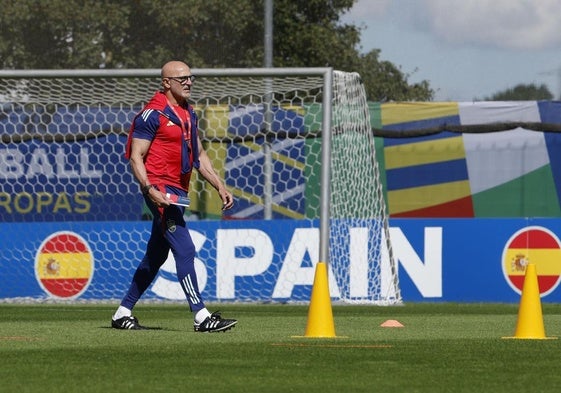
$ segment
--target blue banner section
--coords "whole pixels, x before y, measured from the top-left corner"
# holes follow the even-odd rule
[[[493,302],[518,302],[520,298],[521,264],[536,263],[539,282],[547,283],[549,290],[542,293],[542,301],[558,303],[560,291],[558,286],[561,273],[560,244],[544,246],[538,241],[532,250],[522,250],[511,241],[515,235],[530,229],[557,239],[561,233],[561,220],[557,219],[394,219],[389,222],[393,253],[398,263],[399,283],[404,301]],[[0,223],[0,298],[58,298],[65,297],[92,300],[120,299],[126,290],[138,261],[142,258],[150,227],[150,222],[122,222],[21,223]],[[207,301],[309,301],[312,286],[314,267],[318,256],[319,222],[306,220],[192,221],[189,225],[197,251],[196,267],[203,294]],[[146,293],[143,299],[184,299],[183,294],[176,280],[173,258],[168,258],[156,280]],[[84,242],[85,246],[67,248],[57,233],[73,234]],[[341,287],[340,273],[335,272],[336,280],[330,281],[330,294],[343,293],[343,289],[331,287],[335,281]],[[69,269],[76,259],[80,268]],[[331,266],[335,271],[340,267],[334,262]],[[347,233],[360,233],[349,229]],[[359,291],[351,288],[350,293]]]
[[[539,227],[561,235],[561,219],[542,219],[506,218],[502,219],[391,219],[391,236],[394,254],[398,260],[400,286],[405,301],[495,302],[518,302],[520,298],[520,290],[512,283],[520,273],[510,271],[510,267],[515,262],[508,259],[508,243],[510,238],[519,231],[525,228]],[[561,260],[542,262],[538,259],[526,258],[527,261],[537,263],[538,275],[542,264],[556,282],[552,291],[546,296],[542,293],[543,301],[559,301],[560,292],[557,287],[561,270]],[[552,250],[553,255],[558,250]]]
[[[7,143],[0,151],[0,221],[5,222],[83,221],[132,220],[140,220],[142,200],[136,183],[124,158],[124,147],[126,136],[106,135],[83,140],[54,143],[35,141],[20,143]]]

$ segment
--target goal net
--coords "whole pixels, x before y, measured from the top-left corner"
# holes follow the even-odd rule
[[[209,70],[199,69],[191,101],[199,117],[199,130],[206,149],[218,172],[235,196],[235,208],[223,213],[217,193],[194,174],[190,190],[191,205],[185,214],[197,251],[196,266],[203,294],[208,301],[263,302],[296,302],[309,300],[315,265],[319,257],[319,232],[320,206],[331,203],[329,265],[330,290],[333,300],[364,303],[394,303],[400,301],[397,272],[388,235],[387,217],[363,86],[357,74],[333,72],[332,105],[324,106],[326,69]],[[61,70],[53,71],[0,71],[0,134],[2,138],[0,152],[0,301],[116,301],[124,294],[144,249],[150,230],[150,216],[123,154],[128,128],[134,116],[160,86],[158,70]],[[142,300],[177,301],[185,298],[175,278],[175,266],[171,254]],[[332,163],[321,163],[325,111],[331,111]],[[327,165],[332,170],[331,200],[322,202],[320,178]]]
[[[331,195],[330,224],[330,263],[337,277],[343,301],[354,303],[366,303],[393,304],[401,302],[397,272],[389,236],[389,226],[387,212],[381,180],[365,90],[358,73],[335,72],[332,111]]]

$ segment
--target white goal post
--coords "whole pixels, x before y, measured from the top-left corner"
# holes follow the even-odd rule
[[[328,263],[330,295],[334,301],[370,304],[395,304],[401,302],[397,269],[389,236],[388,219],[364,87],[358,74],[323,68],[259,68],[251,69],[192,69],[197,77],[191,99],[199,118],[200,135],[211,160],[236,198],[235,208],[223,215],[217,194],[195,174],[190,189],[191,206],[185,215],[197,249],[196,265],[203,294],[210,301],[261,302],[298,302],[308,300],[316,262]],[[124,70],[0,70],[0,133],[2,140],[0,156],[0,301],[115,301],[121,297],[141,256],[150,230],[150,218],[123,155],[124,143],[132,118],[160,86],[160,69]],[[159,301],[182,300],[181,290],[173,277],[175,269],[171,255],[145,299]]]

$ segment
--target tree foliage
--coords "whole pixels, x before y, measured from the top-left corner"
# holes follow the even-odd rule
[[[264,1],[250,0],[189,0],[178,2],[166,0],[0,0],[0,64],[3,69],[31,69],[158,68],[169,59],[184,59],[195,68],[248,67],[261,67],[264,63]],[[410,85],[407,75],[391,62],[381,60],[379,49],[361,55],[359,48],[361,30],[357,26],[341,23],[340,17],[351,8],[355,0],[274,0],[273,54],[275,67],[332,67],[339,70],[360,72],[370,100],[431,100],[434,93],[427,81]]]
[[[538,100],[551,100],[554,98],[552,94],[545,84],[538,86],[534,84],[519,84],[514,87],[498,92],[487,98],[484,100],[497,101],[515,101]]]

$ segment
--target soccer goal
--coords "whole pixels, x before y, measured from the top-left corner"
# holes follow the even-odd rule
[[[196,265],[203,293],[208,301],[268,302],[308,301],[316,262],[323,261],[329,266],[329,285],[332,299],[351,303],[392,304],[401,302],[397,272],[389,235],[387,213],[364,88],[358,74],[335,71],[329,68],[265,69],[192,69],[197,76],[191,99],[199,118],[200,135],[211,160],[236,198],[235,208],[223,213],[219,197],[206,183],[194,175],[190,190],[191,204],[185,215],[197,249]],[[0,71],[0,134],[3,140],[0,149],[0,301],[32,300],[113,301],[121,297],[142,254],[150,230],[150,217],[122,153],[131,119],[160,86],[159,70],[65,70],[5,71]],[[171,255],[144,299],[159,301],[183,300],[180,285],[174,282],[175,266]]]

